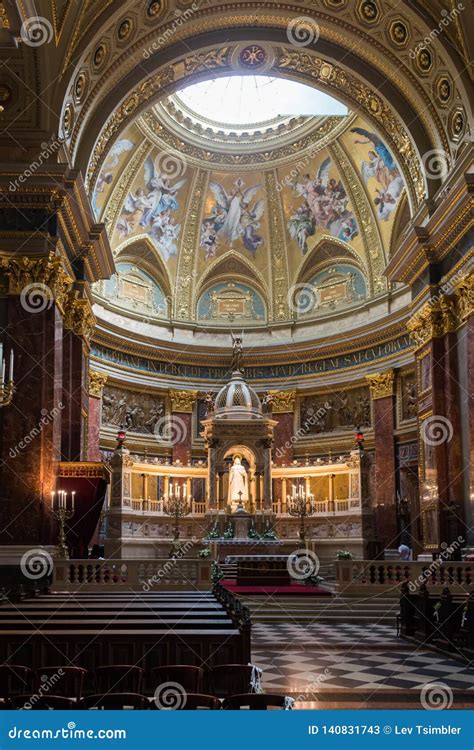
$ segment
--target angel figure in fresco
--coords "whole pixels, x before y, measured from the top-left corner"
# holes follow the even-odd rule
[[[362,176],[366,185],[371,176],[375,177],[385,191],[393,179],[400,175],[398,168],[389,150],[380,138],[374,133],[368,131],[363,128],[357,127],[351,129],[351,132],[363,136],[364,139],[355,139],[353,143],[362,145],[372,144],[373,148],[368,154],[368,161],[363,160],[361,166]]]
[[[246,188],[245,183],[242,179],[237,178],[229,195],[219,183],[210,181],[210,188],[215,197],[216,203],[210,217],[205,218],[202,228],[201,246],[208,248],[206,257],[211,257],[215,252],[215,244],[219,238],[231,243],[241,238],[247,250],[255,254],[256,250],[263,244],[263,238],[256,233],[260,226],[259,221],[264,211],[264,201],[260,200],[252,203],[261,185]]]
[[[151,200],[146,194],[144,189],[140,187],[137,189],[135,194],[131,193],[127,196],[121,215],[117,223],[117,230],[121,239],[131,235],[138,227],[146,210],[148,210],[151,204]]]
[[[332,163],[328,156],[321,164],[314,179],[310,174],[304,174],[301,180],[298,176],[291,183],[293,193],[305,201],[288,220],[288,229],[292,239],[296,239],[303,254],[308,251],[307,238],[315,233],[316,229],[328,230],[332,235],[350,241],[357,233],[357,225],[353,213],[347,209],[348,197],[342,182],[329,176]]]
[[[92,206],[97,217],[100,212],[96,203],[98,195],[104,192],[105,188],[113,182],[114,176],[114,171],[119,162],[119,158],[121,154],[134,148],[134,143],[128,139],[120,139],[114,143],[108,154],[102,169],[99,174],[97,181],[95,185],[92,200]]]
[[[181,229],[181,224],[176,222],[172,215],[170,208],[162,210],[153,220],[150,232],[150,234],[155,240],[162,253],[165,260],[167,261],[173,256],[177,255],[177,249],[176,240],[178,239]]]
[[[178,209],[179,205],[177,198],[177,194],[180,189],[186,183],[185,179],[179,180],[172,185],[169,177],[159,169],[159,156],[155,162],[150,156],[145,160],[144,171],[144,178],[148,191],[148,198],[150,202],[149,208],[145,211],[140,224],[145,227],[151,225],[156,217],[161,213],[169,209],[174,211]]]
[[[262,236],[257,234],[257,232],[261,225],[259,221],[264,212],[264,202],[263,198],[255,203],[252,209],[244,205],[242,214],[241,225],[243,230],[242,239],[245,247],[255,256],[256,250],[263,244],[264,240]]]
[[[398,199],[404,188],[403,178],[400,176],[396,176],[389,184],[385,190],[380,191],[376,188],[377,197],[373,200],[378,209],[378,215],[381,220],[387,221],[395,208],[396,208]]]

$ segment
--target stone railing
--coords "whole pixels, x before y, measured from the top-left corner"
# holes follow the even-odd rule
[[[147,513],[164,515],[163,505],[163,501],[154,500],[139,498],[141,499],[132,499],[131,504],[132,510]],[[191,511],[191,515],[205,515],[206,511],[206,502],[201,502],[193,501]]]
[[[318,501],[314,501],[314,516],[341,515],[353,513],[359,513],[361,510],[361,503],[357,497],[352,499],[341,499]],[[287,502],[278,500],[273,502],[273,512],[279,515],[289,515],[288,512]]]
[[[152,560],[135,559],[119,560],[55,560],[52,585],[52,591],[81,591],[122,590],[152,591],[184,589],[191,590],[195,589],[208,590],[211,586],[211,564],[209,560],[198,558],[184,558],[179,559],[163,558]]]
[[[337,560],[336,565],[336,571],[337,589],[339,593],[367,593],[369,589],[375,593],[379,591],[398,590],[401,584],[407,582],[414,591],[425,582],[429,590],[440,591],[447,586],[453,591],[464,592],[468,593],[473,590],[474,574],[474,562],[466,562],[436,561],[430,562],[412,561],[346,560]]]

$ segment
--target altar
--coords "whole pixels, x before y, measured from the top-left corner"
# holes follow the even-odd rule
[[[237,563],[237,586],[287,586],[291,585],[291,577],[288,563],[289,555],[251,554],[253,555],[231,555],[226,558],[226,563]]]

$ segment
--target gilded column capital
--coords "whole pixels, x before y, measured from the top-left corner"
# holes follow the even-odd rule
[[[171,409],[173,412],[192,413],[194,405],[198,395],[198,390],[188,391],[169,390],[169,395],[171,403]]]
[[[296,390],[290,390],[286,391],[280,390],[270,390],[268,393],[272,407],[272,413],[282,413],[293,412],[294,410],[296,395]]]
[[[88,342],[92,336],[96,325],[96,320],[90,303],[88,299],[77,298],[77,291],[71,290],[66,301],[65,305],[63,321],[65,330],[71,330],[77,335],[82,337]]]
[[[434,338],[441,337],[450,332],[455,331],[459,324],[459,297],[442,294],[425,303],[407,322],[407,327],[417,348],[419,348],[427,343]]]
[[[464,321],[474,313],[474,272],[472,272],[462,279],[456,290],[455,294],[458,310],[460,322]]]
[[[23,256],[3,256],[0,261],[0,273],[6,280],[6,290],[9,295],[21,295],[25,309],[34,312],[39,312],[52,306],[54,299],[62,309],[72,286],[73,280],[66,272],[63,267],[61,258],[52,253],[46,255],[33,257]]]
[[[389,370],[382,373],[366,376],[371,394],[373,400],[389,397],[394,395],[394,386],[395,374],[393,370]]]
[[[100,398],[102,395],[103,389],[108,379],[108,374],[93,370],[89,370],[89,394],[91,397]]]

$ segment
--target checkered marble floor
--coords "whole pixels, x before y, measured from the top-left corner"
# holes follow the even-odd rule
[[[252,625],[252,642],[256,648],[262,648],[278,643],[297,645],[306,644],[326,648],[330,648],[334,646],[357,644],[361,647],[366,646],[371,648],[375,646],[386,647],[390,645],[397,647],[400,643],[400,639],[396,638],[396,630],[394,626],[379,624],[366,624],[362,625],[348,624],[331,625],[327,624],[280,624],[276,625],[256,623]]]
[[[252,662],[263,669],[263,686],[266,691],[284,692],[292,695],[308,692],[317,688],[348,688],[377,689],[390,688],[419,689],[427,683],[441,682],[454,689],[474,690],[474,668],[442,655],[395,638],[393,628],[373,625],[360,626],[354,625],[321,626],[254,625],[252,637]],[[344,641],[344,647],[335,648],[334,643]],[[314,639],[311,644],[308,636],[314,633]]]

